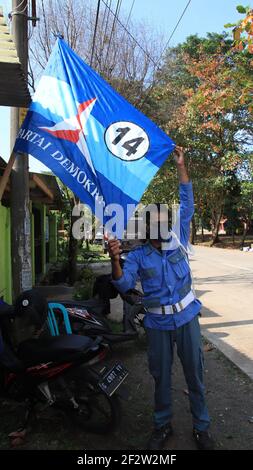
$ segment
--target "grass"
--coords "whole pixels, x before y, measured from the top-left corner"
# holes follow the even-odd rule
[[[90,262],[95,263],[107,261],[111,261],[107,254],[104,253],[104,250],[102,245],[96,244],[89,244],[89,249],[85,248],[81,249],[77,259],[78,262]]]

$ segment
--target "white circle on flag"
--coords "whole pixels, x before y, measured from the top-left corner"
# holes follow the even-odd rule
[[[149,149],[150,144],[148,136],[146,132],[139,126],[131,122],[127,121],[120,121],[113,123],[106,129],[104,139],[105,137],[105,142],[108,149],[114,156],[128,162],[134,161],[143,158]]]

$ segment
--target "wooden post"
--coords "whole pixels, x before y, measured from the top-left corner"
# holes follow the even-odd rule
[[[29,184],[28,155],[19,152],[14,160],[13,169],[11,173],[11,190],[10,194],[11,210],[11,246],[12,268],[13,293],[15,299],[21,291],[32,288],[31,238],[30,210],[29,193]],[[28,9],[28,4],[27,0],[12,0],[12,32],[18,56],[22,65],[25,76],[27,76],[28,44],[27,33]],[[11,144],[13,147],[20,127],[20,108],[11,108]]]

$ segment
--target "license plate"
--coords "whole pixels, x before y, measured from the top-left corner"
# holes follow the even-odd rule
[[[98,385],[108,396],[112,396],[118,388],[124,381],[128,375],[128,370],[120,363],[118,363],[112,367],[104,376],[100,381]]]

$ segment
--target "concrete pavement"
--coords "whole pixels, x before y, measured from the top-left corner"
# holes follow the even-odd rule
[[[195,287],[197,295],[203,304],[201,323],[203,333],[206,338],[218,347],[221,351],[250,377],[253,379],[253,252],[242,252],[229,249],[211,248],[199,246],[194,246],[195,255],[191,257],[191,265],[195,281]]]

